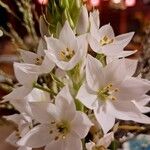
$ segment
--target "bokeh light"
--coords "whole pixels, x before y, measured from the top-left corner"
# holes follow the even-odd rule
[[[136,4],[136,0],[125,0],[125,4],[127,7],[131,7],[135,5]]]
[[[48,0],[38,0],[38,2],[42,5],[46,5],[48,2]]]

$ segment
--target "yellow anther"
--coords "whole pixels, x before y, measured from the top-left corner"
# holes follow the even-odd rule
[[[109,44],[111,44],[114,40],[108,37],[109,36],[105,36],[101,39],[100,40],[100,45],[103,46]]]

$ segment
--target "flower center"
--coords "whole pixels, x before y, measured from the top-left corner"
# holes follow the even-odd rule
[[[42,56],[38,57],[37,57],[35,61],[36,66],[37,65],[41,65],[43,61],[44,57]]]
[[[104,101],[109,100],[116,100],[116,96],[115,98],[114,93],[118,92],[118,89],[113,87],[113,85],[112,84],[108,84],[107,86],[102,88],[98,90],[97,94],[100,100]]]
[[[70,61],[70,60],[75,54],[74,50],[67,48],[61,51],[60,52],[60,59],[67,62]]]
[[[114,40],[108,37],[109,36],[104,36],[104,37],[100,39],[100,45],[103,46],[109,44],[111,44]]]
[[[52,131],[51,129],[49,133],[52,134],[54,134],[54,140],[63,139],[65,139],[67,135],[70,131],[70,125],[68,121],[62,121],[58,123],[54,122],[51,122],[52,126],[53,124],[53,127]]]

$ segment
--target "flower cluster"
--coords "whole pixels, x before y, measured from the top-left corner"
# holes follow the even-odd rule
[[[124,58],[136,52],[137,51],[122,51],[130,41],[133,35],[133,32],[116,36],[115,36],[112,28],[109,23],[99,28],[100,24],[98,11],[94,11],[88,15],[87,9],[83,6],[81,10],[80,16],[77,24],[75,30],[72,30],[67,20],[59,33],[59,38],[51,36],[41,40],[40,45],[36,53],[21,50],[22,63],[14,63],[14,67],[15,75],[19,83],[19,86],[13,90],[10,94],[4,97],[4,101],[10,101],[20,113],[6,118],[18,124],[18,129],[9,136],[7,141],[16,146],[21,150],[44,147],[45,150],[81,150],[85,148],[88,150],[107,149],[114,137],[114,131],[111,129],[114,127],[116,119],[125,120],[130,120],[141,123],[150,124],[150,118],[143,114],[141,114],[150,111],[148,107],[145,106],[150,100],[146,93],[150,88],[150,82],[140,78],[141,77],[133,77],[138,61]],[[95,128],[103,132],[99,138],[95,138],[91,128]],[[42,75],[47,79],[43,80]],[[89,134],[94,138],[90,138]]]

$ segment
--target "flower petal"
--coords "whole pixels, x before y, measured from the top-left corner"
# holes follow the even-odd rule
[[[15,61],[14,65],[14,69],[15,75],[20,84],[24,85],[31,88],[33,85],[33,83],[37,80],[39,72],[40,72],[39,68],[40,67],[33,64],[17,63]]]
[[[26,88],[25,86],[21,86],[21,87],[16,88],[9,94],[3,97],[4,99],[4,101],[21,100],[26,96],[28,95],[31,90],[30,88]]]
[[[103,75],[104,74],[107,85],[108,84],[113,83],[111,84],[115,83],[114,84],[122,82],[126,76],[127,73],[124,59],[120,59],[116,60],[110,63],[105,67],[103,73],[104,71]]]
[[[50,60],[48,56],[45,56],[41,66],[40,65],[40,69],[41,73],[47,73],[52,72],[50,71],[54,68],[55,64],[51,59]]]
[[[47,126],[43,125],[39,125],[37,126],[32,129],[23,137],[16,143],[21,146],[26,146],[34,148],[37,148],[42,147],[46,145],[53,139],[49,133],[49,129],[50,130]]]
[[[82,102],[87,108],[92,109],[93,109],[98,106],[97,97],[96,93],[91,90],[86,83],[83,83],[83,84],[80,88],[77,94],[76,98]]]
[[[76,28],[76,31],[78,35],[79,35],[83,34],[87,32],[89,28],[89,24],[88,13],[87,8],[83,5],[81,9],[80,14]]]
[[[15,131],[9,135],[6,139],[6,142],[16,147],[18,145],[16,144],[19,139],[20,138],[16,136],[17,134],[17,132]]]
[[[63,140],[56,140],[58,141],[53,141],[46,145],[45,150],[65,150],[65,145],[64,147],[65,144]]]
[[[104,133],[105,134],[112,128],[115,123],[115,117],[111,115],[113,114],[108,113],[108,109],[106,105],[101,106],[100,108],[96,109],[94,109],[94,113],[97,120],[101,126]]]
[[[59,40],[63,42],[67,48],[69,48],[75,50],[77,49],[77,44],[76,46],[77,42],[76,44],[76,38],[74,33],[70,26],[68,21],[66,21],[61,31],[59,36]]]
[[[52,121],[53,120],[53,116],[49,114],[50,113],[46,110],[52,105],[47,101],[41,101],[37,102],[29,102],[29,104],[31,108],[32,117],[37,121],[41,123],[48,123]]]
[[[23,146],[21,147],[20,147],[16,150],[32,150],[32,148]]]
[[[100,88],[103,87],[105,80],[105,78],[101,68],[102,68],[102,66],[98,60],[90,55],[87,56],[86,69],[86,78],[88,86],[94,91],[96,91]]]
[[[50,53],[54,55],[58,55],[60,51],[66,48],[67,47],[63,44],[65,43],[61,43],[63,42],[59,40],[52,37],[45,37],[46,42],[47,44],[47,48]]]
[[[74,117],[74,121],[73,119],[71,123],[72,129],[80,138],[81,139],[85,137],[88,133],[90,129],[93,124],[92,123],[89,119],[85,113],[77,111],[76,114],[75,119]]]
[[[134,32],[130,32],[128,33],[122,34],[120,35],[115,37],[115,44],[119,44],[123,49],[126,45],[127,47],[127,43],[128,45],[131,40],[134,34]]]
[[[55,101],[56,106],[58,107],[61,113],[61,117],[64,119],[70,120],[70,122],[73,118],[74,120],[76,109],[74,102],[74,100],[71,95],[69,90],[68,86],[65,86],[58,94]]]
[[[127,100],[135,100],[143,95],[150,89],[150,85],[149,82],[147,82],[144,80],[132,77],[128,78],[126,78],[122,83],[117,85],[117,87],[119,90],[120,91],[116,93],[116,95],[117,99],[122,100],[120,99]]]
[[[109,24],[102,26],[99,30],[99,40],[105,36],[107,36],[111,39],[114,39],[114,35],[115,37],[114,32],[112,26]]]
[[[88,41],[91,48],[94,52],[98,53],[102,53],[102,48],[101,48],[99,43],[97,39],[94,37],[96,36],[94,36],[89,33],[88,36]]]
[[[27,95],[26,99],[30,102],[39,102],[46,101],[50,102],[50,97],[49,93],[36,88],[32,88],[34,89]]]
[[[65,146],[63,150],[82,150],[82,144],[81,140],[77,137],[73,135],[71,135],[66,139],[65,144]]]
[[[39,56],[37,54],[29,51],[23,50],[20,49],[19,51],[24,62],[26,63],[35,64],[36,60],[36,58]]]

